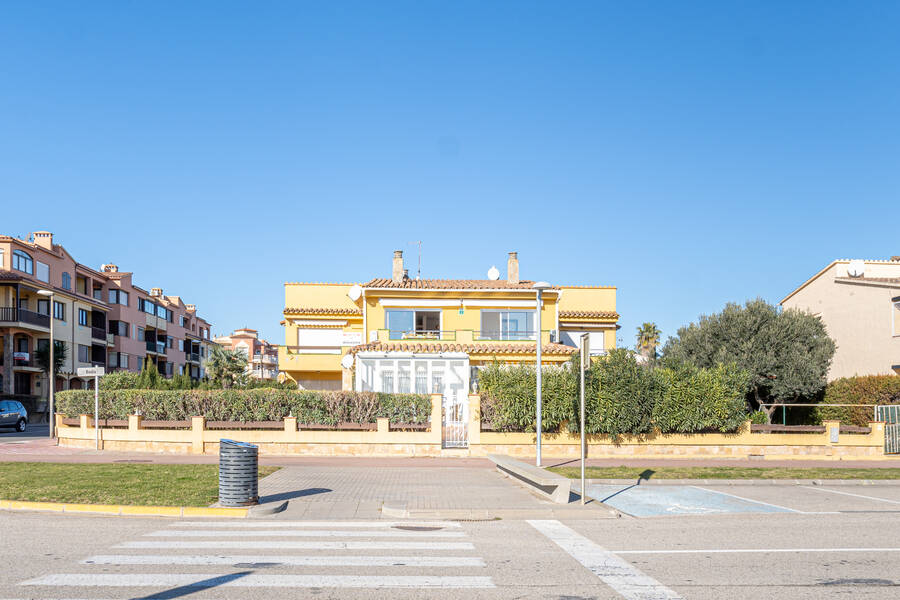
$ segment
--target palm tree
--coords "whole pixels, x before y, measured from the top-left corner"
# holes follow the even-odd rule
[[[67,359],[67,347],[65,343],[56,339],[54,342],[53,365],[53,373],[58,374],[62,369]],[[44,372],[49,382],[50,360],[50,349],[49,343],[40,347],[35,350],[35,361],[40,369]],[[56,382],[50,382],[51,386]],[[48,395],[50,388],[48,386]]]
[[[239,387],[246,383],[247,375],[247,355],[241,351],[226,349],[220,346],[212,346],[206,366],[207,375],[212,383],[220,385],[224,388]]]
[[[656,349],[659,343],[661,332],[654,322],[646,322],[637,328],[637,333],[636,337],[637,341],[637,349],[641,355],[649,358],[656,358]]]

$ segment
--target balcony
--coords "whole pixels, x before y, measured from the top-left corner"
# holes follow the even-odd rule
[[[378,335],[379,341],[396,340],[456,341],[456,330],[396,330],[380,329]]]
[[[195,362],[199,363],[200,362],[200,358],[199,353],[189,352],[185,352],[185,357],[187,361],[191,362]]]
[[[166,354],[166,343],[159,341],[152,341],[148,340],[145,342],[147,351],[152,352],[159,354]]]
[[[105,327],[99,327],[93,326],[95,327],[91,327],[91,337],[94,339],[106,341],[107,339],[107,333]]]
[[[7,323],[24,323],[45,328],[50,328],[50,316],[28,310],[14,307],[0,307],[0,322]]]
[[[506,341],[535,341],[537,331],[492,330],[482,330],[480,331],[475,331],[473,336],[475,340]]]
[[[277,364],[277,357],[269,355],[254,354],[252,362],[264,364],[269,365],[273,365]]]

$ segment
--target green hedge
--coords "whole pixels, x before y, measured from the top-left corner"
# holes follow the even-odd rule
[[[683,365],[669,368],[654,368],[638,363],[631,352],[620,348],[593,362],[586,376],[586,432],[608,434],[615,438],[624,434],[647,434],[659,429],[663,433],[686,433],[708,431],[732,432],[736,430],[748,417],[745,399],[748,374],[730,365],[703,370]],[[535,410],[535,370],[533,366],[510,367],[495,364],[482,369],[479,375],[479,386],[482,397],[482,422],[497,431],[533,431]],[[556,431],[567,421],[569,431],[577,431],[579,410],[578,385],[577,357],[564,366],[544,370],[542,389],[542,426],[545,431]]]
[[[816,417],[819,422],[826,419],[839,419],[843,424],[865,426],[874,418],[874,409],[870,406],[849,407],[827,406],[829,404],[900,404],[900,377],[893,375],[878,375],[841,378],[833,381],[827,385],[822,403],[816,410]]]
[[[334,425],[341,422],[372,423],[378,417],[388,418],[392,423],[427,423],[431,414],[431,401],[428,395],[333,391],[329,392],[263,388],[259,389],[195,390],[148,390],[128,389],[100,391],[100,418],[126,419],[129,415],[138,413],[151,420],[185,420],[200,414],[213,421],[276,421],[290,415],[297,417],[300,423]],[[94,406],[93,390],[71,390],[56,394],[57,410],[65,415],[93,414]]]

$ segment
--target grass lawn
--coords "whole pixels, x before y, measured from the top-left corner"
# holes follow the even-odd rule
[[[0,500],[45,501],[75,503],[174,506],[208,506],[218,500],[218,465],[108,464],[74,464],[8,462],[0,464]],[[260,478],[275,471],[278,467],[260,466]]]
[[[620,466],[622,467],[586,467],[586,477],[592,479],[619,479],[636,480],[643,475],[643,479],[874,479],[900,479],[900,468],[820,468],[786,467],[673,467],[641,468]],[[580,467],[553,467],[549,470],[574,479],[580,478]]]

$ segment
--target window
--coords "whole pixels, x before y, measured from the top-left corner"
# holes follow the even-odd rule
[[[136,338],[140,341],[145,341],[145,329],[142,327],[138,327],[137,330],[137,334],[138,338]]]
[[[93,288],[93,298],[97,300],[102,301],[103,297],[103,291],[101,287],[97,287]]]
[[[165,365],[165,374],[170,377],[173,375],[173,369],[174,363],[170,362],[166,362]]]
[[[139,310],[148,314],[155,315],[156,313],[156,305],[148,300],[141,298],[139,300]]]
[[[386,327],[389,331],[389,339],[400,339],[420,337],[440,337],[441,317],[440,311],[434,310],[386,310]]]
[[[436,394],[443,394],[443,373],[439,372],[432,372],[432,389],[431,393]]]
[[[181,314],[180,319],[180,326],[183,328],[187,328],[187,324],[188,322],[185,316]]]
[[[481,310],[481,327],[480,338],[498,340],[518,340],[535,339],[535,333],[533,325],[534,313],[530,311],[501,311]]]
[[[61,279],[62,283],[62,288],[67,290],[71,290],[71,277],[69,273],[63,271]]]
[[[393,371],[382,371],[382,393],[394,393],[393,375]]]
[[[76,276],[76,291],[82,294],[87,295],[87,279],[82,276]]]
[[[78,309],[78,321],[79,325],[84,326],[89,326],[89,314],[87,310],[83,309]]]
[[[174,338],[170,336],[166,336],[166,342],[167,348],[172,349],[174,348]]]
[[[38,339],[37,342],[36,349],[39,351],[45,351],[49,350],[49,339],[43,338],[45,339]]]
[[[16,352],[23,352],[28,353],[28,338],[24,337],[20,337],[16,339]]]
[[[5,269],[5,250],[2,248],[0,248],[0,269]]]
[[[206,355],[206,347],[204,346],[200,346],[200,355],[201,357],[205,357]]]
[[[183,352],[185,351],[185,347],[184,340],[178,340],[178,350]]]
[[[37,304],[37,313],[48,316],[50,315],[50,301],[46,299],[38,299]]]
[[[65,306],[62,302],[54,301],[53,304],[54,317],[58,320],[65,321]]]
[[[108,295],[109,303],[114,304],[120,304],[128,307],[129,296],[127,292],[117,289],[110,289]]]
[[[129,369],[129,355],[126,353],[118,353],[118,358],[119,368],[125,369]]]
[[[156,311],[157,316],[165,320],[168,320],[168,313],[169,311],[165,308],[161,306],[157,306],[157,313]]]
[[[126,322],[115,320],[111,320],[109,323],[109,333],[110,333],[116,336],[124,337],[128,337],[129,334],[128,329],[128,323]]]
[[[12,268],[28,274],[33,274],[33,260],[30,255],[20,250],[14,250],[12,260]]]
[[[427,385],[427,365],[421,363],[421,361],[417,361],[416,367],[415,390],[415,394],[428,394]]]
[[[50,278],[49,271],[49,265],[38,261],[36,263],[36,277],[41,281],[49,283]]]
[[[91,363],[91,350],[90,346],[79,344],[78,347],[78,361],[84,363]]]

